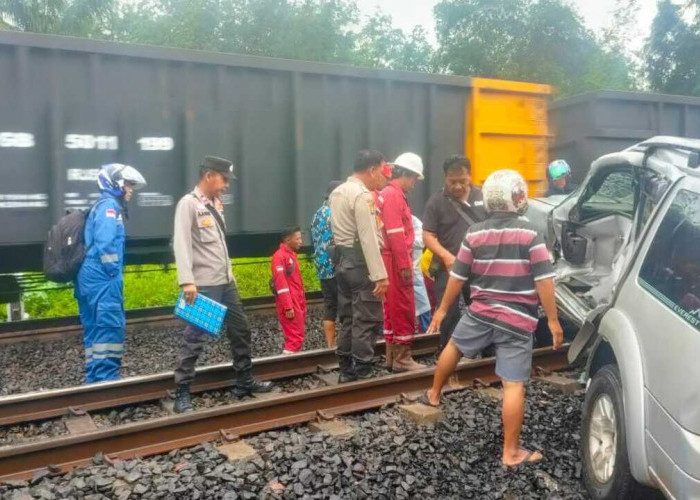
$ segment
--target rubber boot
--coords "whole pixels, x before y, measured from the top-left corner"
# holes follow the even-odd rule
[[[179,384],[176,389],[175,401],[173,409],[177,413],[182,413],[189,412],[193,411],[193,407],[189,388],[189,384]]]
[[[386,368],[391,371],[393,366],[394,358],[394,344],[391,343],[387,341],[385,344],[385,352]]]
[[[394,347],[394,362],[392,367],[394,372],[403,372],[424,369],[426,366],[413,360],[411,353],[411,345],[407,344],[396,344]]]
[[[371,378],[373,375],[373,365],[372,361],[368,362],[362,362],[355,360],[355,374],[358,380],[361,380]]]
[[[247,396],[253,396],[254,393],[267,393],[272,391],[275,387],[273,383],[268,381],[259,381],[252,377],[250,371],[239,373],[236,382],[232,391],[234,396],[240,398]]]
[[[342,356],[338,355],[339,370],[339,374],[338,383],[346,383],[351,382],[357,380],[357,377],[355,373],[353,364],[353,360],[351,356]]]

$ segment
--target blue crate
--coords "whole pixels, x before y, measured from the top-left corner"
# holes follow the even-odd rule
[[[181,291],[173,314],[181,318],[204,331],[215,338],[220,336],[226,313],[227,307],[201,294],[198,294],[193,304],[187,303]]]

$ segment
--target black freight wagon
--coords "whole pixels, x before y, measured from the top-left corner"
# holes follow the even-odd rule
[[[683,96],[602,90],[582,94],[554,101],[549,107],[549,121],[553,134],[553,141],[550,147],[550,158],[565,158],[571,165],[575,182],[582,181],[589,169],[591,162],[605,154],[616,152],[654,136],[665,135],[693,138],[700,138],[700,98]]]
[[[347,177],[357,150],[374,147],[390,157],[407,150],[422,155],[427,168],[426,179],[411,196],[414,212],[421,213],[426,198],[442,184],[441,163],[447,155],[469,151],[482,181],[488,170],[511,164],[521,169],[540,192],[546,159],[546,104],[549,86],[448,76],[389,71],[297,61],[113,43],[82,39],[0,31],[0,273],[37,269],[47,230],[68,208],[87,207],[96,196],[95,175],[100,166],[111,161],[132,164],[143,172],[149,184],[129,205],[127,256],[130,262],[168,261],[174,203],[195,184],[199,162],[207,153],[233,159],[237,177],[225,202],[231,248],[234,255],[260,255],[271,251],[281,228],[294,223],[307,227],[329,180]],[[503,151],[497,165],[487,161],[489,148]],[[472,114],[481,116],[479,127],[469,127]]]

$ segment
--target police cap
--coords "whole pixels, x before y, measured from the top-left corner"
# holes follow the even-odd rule
[[[199,168],[203,171],[214,171],[220,173],[228,178],[235,178],[234,171],[233,163],[229,160],[213,156],[206,156],[203,163]]]

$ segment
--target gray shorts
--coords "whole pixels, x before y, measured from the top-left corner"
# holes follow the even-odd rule
[[[495,371],[498,376],[507,381],[518,382],[526,382],[530,376],[532,362],[533,342],[532,336],[525,338],[476,320],[467,314],[464,314],[455,328],[451,340],[458,349],[465,357],[473,358],[490,345],[494,345],[496,353],[496,364]]]

